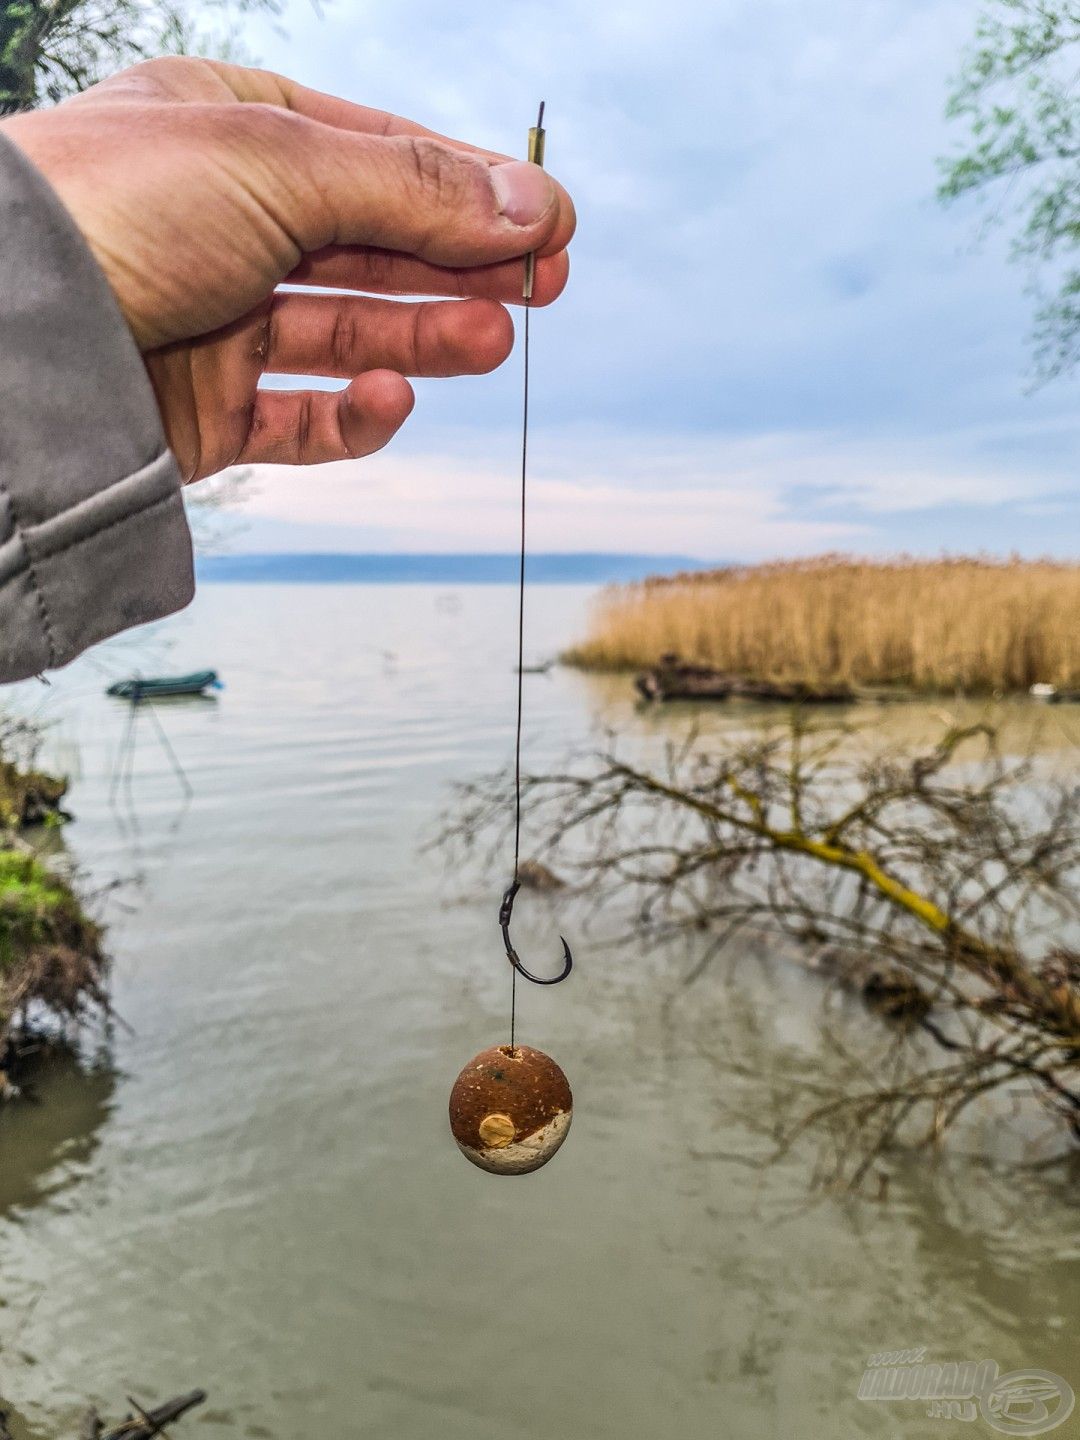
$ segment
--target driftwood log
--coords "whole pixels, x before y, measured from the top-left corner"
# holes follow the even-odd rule
[[[661,656],[660,664],[635,678],[635,686],[644,699],[650,701],[693,700],[725,701],[733,697],[757,701],[790,704],[833,704],[850,703],[856,697],[848,685],[820,685],[807,682],[774,682],[766,680],[753,680],[715,670],[709,667],[684,663],[674,653]]]
[[[106,1430],[96,1410],[92,1408],[85,1414],[80,1430],[79,1440],[150,1440],[161,1432],[163,1427],[182,1418],[188,1411],[206,1400],[206,1391],[194,1390],[149,1410],[144,1410],[131,1401],[139,1413],[130,1415],[116,1427]],[[4,1434],[0,1431],[0,1440],[5,1440]]]

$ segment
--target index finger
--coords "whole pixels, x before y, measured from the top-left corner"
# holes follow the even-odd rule
[[[274,72],[210,60],[203,63],[209,64],[239,100],[281,106],[309,118],[339,129],[385,137],[410,136],[434,139],[461,151],[480,156],[492,163],[504,163],[517,157],[475,146],[440,133],[389,112],[353,103],[307,87]]]

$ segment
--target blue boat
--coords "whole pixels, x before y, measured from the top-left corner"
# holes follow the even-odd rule
[[[118,681],[110,685],[106,691],[107,695],[137,703],[142,700],[203,695],[208,689],[218,690],[224,688],[215,670],[205,670],[181,676],[163,677],[140,677]]]

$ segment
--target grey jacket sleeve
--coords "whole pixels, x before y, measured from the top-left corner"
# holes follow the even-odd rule
[[[68,662],[91,644],[125,628],[162,617],[186,605],[193,595],[192,555],[177,466],[166,445],[156,402],[141,358],[106,279],[61,201],[23,154],[0,131],[0,681],[14,681]]]

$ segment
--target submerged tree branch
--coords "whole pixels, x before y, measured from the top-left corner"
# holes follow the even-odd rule
[[[937,1144],[978,1098],[1012,1087],[1080,1139],[1080,809],[1077,789],[1034,765],[1004,761],[989,725],[949,727],[932,747],[903,757],[868,749],[864,735],[839,724],[810,728],[798,719],[790,728],[766,730],[713,751],[696,735],[656,767],[623,758],[616,743],[553,774],[526,777],[524,791],[531,832],[547,837],[543,853],[577,874],[597,905],[633,914],[632,929],[666,940],[697,931],[711,934],[691,975],[696,980],[736,935],[773,930],[786,934],[805,958],[843,988],[859,992],[884,1023],[883,1043],[895,1057],[899,1076],[883,1086],[872,1074],[782,1127],[773,1138],[781,1153],[808,1128],[833,1130],[843,1157],[838,1169],[851,1181],[867,1174],[865,1160],[904,1140]],[[468,787],[444,838],[475,845],[490,836],[504,806],[503,776]],[[946,1066],[934,1065],[925,1042],[951,1057]]]

